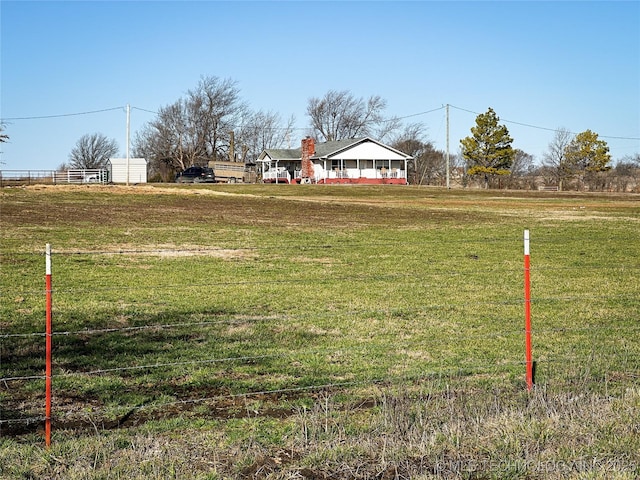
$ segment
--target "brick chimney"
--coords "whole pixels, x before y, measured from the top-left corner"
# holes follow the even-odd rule
[[[314,139],[310,137],[306,137],[306,138],[302,140],[301,151],[301,176],[303,179],[307,178],[312,179],[314,175],[314,170],[312,161],[310,159],[315,153],[315,144]]]

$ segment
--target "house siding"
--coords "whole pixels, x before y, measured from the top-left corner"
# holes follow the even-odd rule
[[[382,183],[407,184],[407,163],[412,157],[371,139],[366,138],[345,140],[315,144],[315,153],[310,157],[313,164],[312,181],[318,183],[368,183],[375,184]],[[303,178],[311,178],[310,174],[303,174],[303,153],[301,148],[288,150],[265,150],[260,156],[257,162],[262,163],[263,181],[274,183],[303,183]]]

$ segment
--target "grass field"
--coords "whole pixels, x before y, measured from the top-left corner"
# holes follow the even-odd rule
[[[640,477],[640,196],[624,195],[454,190],[413,187],[247,185],[46,187],[0,189],[0,478],[128,479],[167,478],[371,479],[416,478],[636,478]],[[53,435],[51,448],[44,448],[44,248],[49,242],[53,252]],[[531,233],[532,331],[536,386],[528,392],[524,381],[523,230]]]

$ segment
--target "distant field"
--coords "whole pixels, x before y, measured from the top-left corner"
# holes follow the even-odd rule
[[[383,186],[169,185],[125,187],[92,185],[71,187],[51,186],[0,189],[0,478],[270,478],[381,478],[639,478],[640,469],[640,195],[486,191]],[[44,383],[44,248],[50,242],[53,252],[53,439],[51,449],[43,447]],[[531,234],[532,324],[536,387],[528,393],[524,381],[523,230]]]

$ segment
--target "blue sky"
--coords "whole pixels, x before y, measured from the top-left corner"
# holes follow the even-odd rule
[[[284,120],[294,114],[301,139],[309,122],[305,114],[309,97],[321,97],[330,90],[348,90],[356,97],[382,96],[387,102],[386,114],[425,124],[428,139],[444,150],[446,137],[445,104],[450,104],[450,149],[456,154],[460,139],[469,135],[477,114],[493,108],[514,138],[513,146],[541,159],[553,137],[553,129],[563,127],[575,133],[591,129],[608,142],[614,160],[640,152],[640,1],[527,2],[343,1],[234,1],[92,1],[1,1],[0,113],[11,141],[1,145],[0,169],[53,169],[65,161],[80,136],[98,132],[115,139],[124,155],[126,143],[126,104],[131,105],[131,136],[154,116],[149,112],[177,101],[205,75],[235,80],[242,96],[252,109],[277,112]]]

